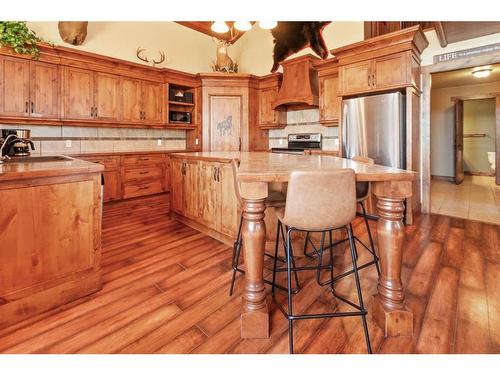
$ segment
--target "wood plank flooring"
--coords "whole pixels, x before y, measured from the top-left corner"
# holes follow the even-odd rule
[[[105,205],[103,223],[103,289],[99,292],[0,331],[0,352],[5,353],[288,353],[287,321],[269,298],[271,329],[270,339],[244,340],[240,338],[240,308],[242,276],[238,276],[235,295],[228,297],[232,249],[209,237],[170,219],[168,194]],[[368,318],[373,350],[379,353],[500,353],[500,227],[477,222],[434,215],[423,215],[417,218],[415,225],[406,228],[408,241],[403,261],[403,280],[407,288],[407,302],[414,313],[415,337],[384,338],[381,330]],[[295,326],[295,350],[300,353],[366,353],[360,318],[298,321]],[[345,311],[345,306],[332,299],[328,291],[317,286],[310,273],[301,275],[302,290],[294,300],[296,312]],[[376,270],[372,267],[361,271],[365,303],[369,306],[376,289]],[[355,300],[354,281],[346,277],[336,288],[338,292]],[[349,266],[350,259],[343,255],[334,257],[337,273]],[[358,220],[354,230],[362,240],[367,240],[364,224]],[[360,251],[361,261],[370,259],[367,253]],[[271,266],[270,262],[265,273],[269,277]],[[376,239],[374,223],[372,229]]]

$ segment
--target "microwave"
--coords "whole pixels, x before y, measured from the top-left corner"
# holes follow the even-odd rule
[[[176,123],[174,122],[181,123],[191,124],[192,114],[189,112],[173,111],[169,111],[169,122]]]

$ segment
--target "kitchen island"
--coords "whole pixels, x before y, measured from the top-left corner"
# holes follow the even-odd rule
[[[378,199],[377,208],[380,217],[377,228],[378,247],[380,257],[381,273],[378,283],[378,292],[374,298],[372,310],[374,320],[381,326],[386,336],[398,336],[413,335],[413,315],[406,305],[403,285],[401,279],[401,269],[404,240],[404,227],[402,222],[404,211],[404,200],[412,195],[412,182],[418,177],[415,172],[375,165],[371,165],[337,157],[321,155],[297,155],[260,152],[194,152],[192,153],[178,153],[172,158],[173,210],[177,201],[186,203],[184,197],[175,196],[176,176],[175,160],[183,161],[178,164],[178,175],[189,178],[182,183],[194,192],[200,186],[196,169],[187,167],[187,163],[222,163],[226,165],[232,158],[241,160],[238,175],[243,197],[243,244],[246,271],[245,276],[245,290],[243,294],[241,320],[241,334],[243,338],[264,338],[269,336],[269,318],[263,276],[264,255],[266,238],[265,209],[265,200],[269,193],[269,186],[276,183],[287,183],[292,170],[329,170],[345,168],[351,168],[355,171],[357,181],[372,181],[372,190]],[[236,227],[238,215],[234,214],[230,216]],[[232,197],[227,195],[219,195],[222,202]],[[217,181],[218,174],[216,170],[210,179]],[[191,204],[193,217],[198,208]]]
[[[99,290],[102,284],[100,263],[101,249],[101,173],[103,169],[101,165],[71,158],[58,156],[16,158],[0,165],[0,329],[45,311],[62,305]]]

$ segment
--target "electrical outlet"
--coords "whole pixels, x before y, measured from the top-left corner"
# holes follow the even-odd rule
[[[279,139],[279,144],[282,145],[283,145],[284,141],[283,139]]]
[[[162,139],[158,139],[157,141],[157,145],[160,146],[162,145]]]
[[[197,137],[195,140],[195,145],[198,145],[199,143],[199,141]]]
[[[71,148],[72,146],[72,141],[70,140],[66,140],[66,148]]]

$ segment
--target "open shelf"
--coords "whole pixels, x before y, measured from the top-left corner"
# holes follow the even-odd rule
[[[189,107],[193,107],[196,105],[193,103],[182,102],[174,101],[168,101],[169,106],[170,105],[185,106]]]
[[[197,129],[195,124],[188,124],[181,122],[170,122],[166,124],[166,128],[169,129],[189,130]]]

